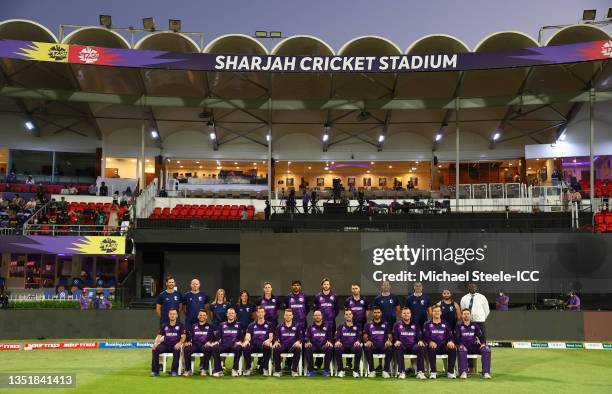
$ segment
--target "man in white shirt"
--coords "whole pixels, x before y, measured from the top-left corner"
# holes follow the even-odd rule
[[[477,288],[476,283],[468,283],[468,294],[462,297],[460,304],[462,309],[469,309],[472,317],[472,322],[479,326],[486,339],[485,322],[490,312],[488,300],[484,295],[476,292]]]

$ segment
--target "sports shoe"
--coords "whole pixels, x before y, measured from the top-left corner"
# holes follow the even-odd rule
[[[492,377],[489,373],[485,373],[484,375],[483,373],[483,378],[486,379],[491,379]]]
[[[466,372],[462,372],[460,376],[460,379],[467,379],[467,377],[468,377]]]
[[[151,372],[150,375],[150,377],[158,377],[159,375],[159,373]]]
[[[345,376],[345,372],[343,371],[339,371],[337,375],[338,378],[344,378]]]
[[[330,377],[331,375],[329,370],[323,370],[322,372],[322,376],[325,377]]]
[[[430,372],[429,377],[429,379],[436,379],[437,377],[437,373],[435,372]]]
[[[221,371],[217,372],[215,372],[211,375],[214,377],[221,377],[223,376],[223,372]]]
[[[264,368],[263,370],[262,368],[262,375],[265,376],[270,376],[272,375],[271,371],[267,370],[269,369]]]
[[[243,373],[243,376],[250,376],[252,372],[249,368],[247,371],[246,369]],[[265,377],[265,372],[264,375]]]
[[[382,376],[385,380],[386,379],[390,378],[390,376],[389,372],[384,371],[382,372]]]
[[[309,377],[313,377],[317,376],[316,372],[312,371],[310,372],[308,372],[307,376]]]
[[[232,369],[231,375],[233,376],[231,377],[236,377],[240,376],[240,375],[239,371]]]
[[[368,378],[375,378],[376,376],[376,371],[370,371],[368,374]]]
[[[173,377],[177,377],[178,375],[178,373],[176,372],[172,372],[171,375]]]
[[[292,370],[291,375],[293,377],[298,377],[301,375],[297,372],[293,372]]]
[[[455,373],[447,373],[447,378],[452,379],[456,379],[456,377]]]
[[[274,372],[273,375],[275,377],[280,377],[282,376],[281,372]]]
[[[421,371],[419,371],[416,375],[416,379],[422,380],[426,379],[426,378],[425,374]]]
[[[406,378],[406,374],[403,372],[402,372],[398,375],[398,379],[404,379]]]
[[[353,371],[353,378],[359,378],[361,377],[359,372],[355,371]]]
[[[208,373],[207,372],[205,369],[202,369],[200,372],[200,376],[207,376]]]
[[[182,375],[186,377],[193,375],[192,371],[185,371]]]

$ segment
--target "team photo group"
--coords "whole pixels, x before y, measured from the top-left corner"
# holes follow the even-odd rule
[[[312,298],[303,293],[301,281],[296,280],[291,283],[291,291],[284,297],[275,297],[271,283],[265,281],[262,295],[253,302],[247,291],[241,291],[236,303],[229,303],[224,289],[218,289],[212,299],[202,290],[198,279],[191,280],[191,290],[181,294],[176,287],[175,278],[167,277],[166,289],[157,296],[157,313],[160,319],[160,327],[152,348],[151,376],[160,376],[160,358],[172,357],[171,376],[192,376],[196,359],[200,358],[200,376],[224,376],[224,359],[232,359],[231,375],[235,377],[252,375],[254,360],[258,359],[257,372],[262,375],[280,377],[284,371],[292,376],[331,376],[376,377],[405,379],[409,373],[420,379],[437,379],[437,361],[441,361],[448,379],[466,379],[481,358],[483,379],[490,379],[491,350],[486,343],[484,322],[489,313],[489,303],[472,282],[468,287],[468,293],[458,302],[453,300],[450,290],[443,290],[440,302],[435,303],[426,295],[420,282],[414,283],[414,293],[407,296],[404,303],[392,292],[389,282],[382,282],[380,293],[370,301],[361,295],[360,284],[351,284],[351,295],[342,301],[332,290],[331,280],[322,278],[320,292]],[[312,323],[308,324],[307,317],[312,311]],[[477,359],[471,368],[469,359]]]

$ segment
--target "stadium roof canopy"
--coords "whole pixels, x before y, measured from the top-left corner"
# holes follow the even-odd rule
[[[436,148],[454,152],[455,116],[452,101],[460,96],[468,107],[460,111],[462,146],[467,152],[487,151],[496,156],[521,156],[525,145],[549,143],[555,140],[561,128],[574,118],[583,104],[585,93],[592,86],[598,91],[610,90],[612,74],[611,60],[559,65],[490,70],[399,73],[311,73],[307,74],[273,73],[230,73],[156,69],[136,69],[0,59],[0,113],[22,114],[37,121],[40,135],[68,133],[98,140],[111,137],[117,130],[133,129],[139,139],[142,119],[146,119],[148,129],[159,131],[160,140],[146,142],[159,148],[182,142],[189,145],[197,137],[210,152],[235,144],[256,155],[267,153],[266,135],[271,124],[274,150],[290,158],[294,146],[319,152],[416,152],[431,151],[436,133],[445,135]],[[536,47],[541,45],[526,33],[503,31],[485,37],[472,49],[456,37],[441,34],[426,36],[412,43],[395,43],[378,36],[357,37],[337,49],[313,36],[294,36],[281,40],[270,53],[278,55],[364,55],[433,54],[497,51]],[[267,49],[253,37],[239,34],[220,36],[201,47],[186,35],[170,32],[155,32],[135,43],[133,48],[187,52],[247,54],[268,54]],[[62,43],[129,49],[130,43],[114,31],[100,27],[88,27],[75,30],[63,38]],[[0,38],[56,43],[59,39],[44,26],[25,20],[0,21]],[[559,29],[544,45],[554,45],[612,39],[609,33],[593,25],[581,24]],[[416,109],[385,109],[376,103],[391,99],[407,99]],[[269,98],[279,102],[302,101],[302,105],[287,105],[286,109],[268,109],[262,104]],[[208,120],[214,120],[218,144],[215,148],[208,140]],[[131,99],[143,95],[157,98],[152,106],[135,104]],[[327,109],[318,104],[332,99],[346,100],[346,105]],[[324,145],[322,136],[325,123],[330,125],[330,140]],[[491,150],[491,137],[497,130],[503,134]],[[523,95],[534,99],[527,104],[516,98]],[[87,92],[67,96],[61,92]],[[380,133],[387,137],[380,144]],[[40,88],[48,95],[42,98]]]

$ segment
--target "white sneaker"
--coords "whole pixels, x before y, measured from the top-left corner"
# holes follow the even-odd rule
[[[462,372],[460,376],[460,379],[467,379],[467,377],[468,377],[466,372]]]
[[[200,372],[200,376],[207,376],[207,371],[204,369],[203,368]]]
[[[240,376],[240,372],[236,370],[232,369],[231,375],[232,377],[236,377]]]
[[[353,371],[353,378],[360,378],[360,376],[359,372]]]
[[[265,376],[271,376],[271,372],[269,371],[267,370],[269,369],[264,368],[262,371],[262,375]]]
[[[416,379],[422,380],[426,379],[426,378],[425,374],[421,371],[419,371],[416,375]]]
[[[403,372],[402,372],[398,375],[398,379],[404,379],[406,378],[406,374]]]
[[[483,378],[486,379],[491,379],[492,377],[489,373],[485,373],[484,375],[483,373]]]
[[[273,375],[275,377],[281,377],[282,373],[281,375],[281,372],[274,372]]]
[[[382,377],[386,379],[390,378],[390,374],[387,372],[383,371],[382,373]]]
[[[338,378],[344,378],[345,376],[345,372],[343,371],[339,371],[337,375]]]
[[[447,378],[451,379],[455,379],[456,377],[455,373],[447,373]]]
[[[293,372],[292,370],[291,375],[293,377],[298,377],[300,376],[298,372]]]
[[[249,369],[250,370],[245,370],[243,373],[244,376],[250,376],[252,371]],[[265,369],[264,371],[264,377],[265,375]]]
[[[372,371],[368,373],[368,378],[375,378],[376,376],[376,372],[374,371]]]
[[[211,375],[214,377],[221,377],[223,376],[223,372],[221,370],[220,372],[216,372]]]
[[[429,377],[429,379],[436,379],[437,377],[437,373],[435,372],[430,372]]]

